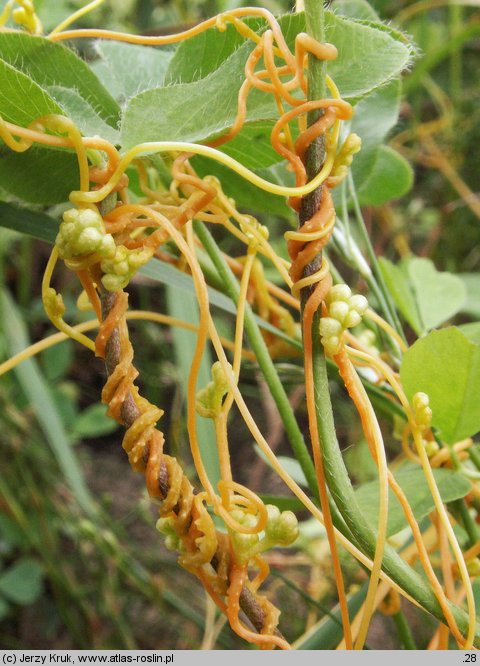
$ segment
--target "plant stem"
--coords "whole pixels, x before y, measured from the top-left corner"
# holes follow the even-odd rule
[[[350,195],[352,199],[356,220],[357,218],[357,228],[361,235],[367,251],[376,280],[374,289],[386,318],[406,343],[406,339],[394,306],[390,293],[385,282],[374,250],[370,238],[368,234],[351,173],[348,176]]]
[[[404,649],[409,650],[418,650],[410,628],[403,611],[398,611],[400,612],[395,613],[392,618],[395,624],[400,641]]]

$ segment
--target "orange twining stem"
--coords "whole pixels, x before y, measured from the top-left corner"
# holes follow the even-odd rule
[[[302,279],[304,270],[311,261],[318,256],[329,240],[329,234],[312,241],[288,240],[287,244],[287,248],[289,255],[292,260],[292,264],[289,272],[294,284]],[[319,210],[299,228],[299,233],[306,234],[310,234],[327,229],[330,233],[333,229],[331,222],[335,217],[335,210],[332,197],[328,188],[324,186],[322,200]],[[321,301],[315,304],[319,307]]]
[[[108,30],[92,29],[69,30],[52,34],[48,38],[53,41],[82,38],[92,38],[107,39],[137,44],[157,46],[173,44],[184,41],[201,33],[208,29],[216,26],[220,29],[224,28],[230,18],[256,16],[263,18],[268,22],[274,34],[279,49],[283,57],[291,67],[295,68],[295,59],[287,45],[279,25],[273,14],[264,8],[252,7],[234,9],[204,21],[190,29],[170,35],[156,36],[147,36],[128,34]]]
[[[444,590],[435,573],[422,537],[421,531],[407,498],[391,472],[388,470],[388,482],[400,503],[413,535],[421,563],[437,598],[452,633],[458,642],[463,639],[450,608]],[[377,462],[377,458],[373,441],[374,436],[372,430],[366,402],[368,398],[357,378],[355,370],[344,347],[334,358],[345,386],[360,416],[364,433],[373,459]]]
[[[240,606],[240,594],[248,579],[248,571],[246,566],[242,566],[234,563],[230,572],[230,582],[227,596],[228,600],[227,609],[227,616],[232,629],[240,636],[249,642],[262,646],[268,646],[275,645],[286,650],[291,649],[289,643],[279,636],[262,634],[260,635],[253,632],[245,627],[239,618]]]

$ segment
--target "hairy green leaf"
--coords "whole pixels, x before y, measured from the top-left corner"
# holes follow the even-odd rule
[[[48,86],[46,89],[51,96],[61,107],[65,115],[73,121],[84,136],[92,136],[97,135],[114,144],[119,144],[119,132],[104,121],[102,117],[96,113],[95,109],[75,90],[60,86]]]
[[[165,140],[202,141],[226,131],[233,123],[236,117],[238,92],[244,77],[245,62],[254,45],[250,40],[239,46],[238,38],[233,44],[227,44],[231,30],[220,33],[212,29],[181,44],[166,76],[166,81],[175,81],[173,85],[144,92],[129,101],[122,123],[123,144],[128,147],[144,141]],[[357,100],[400,73],[410,60],[411,49],[403,36],[384,25],[354,21],[328,13],[326,22],[327,38],[338,47],[339,57],[328,66],[344,97]],[[255,89],[248,98],[247,122],[275,119],[277,115],[277,109],[267,94]],[[293,44],[296,34],[305,30],[303,13],[283,17],[280,22],[289,42]],[[159,117],[158,108],[164,112]]]
[[[113,126],[117,124],[119,111],[118,105],[85,62],[78,57],[72,50],[59,43],[53,42],[43,37],[34,36],[18,31],[0,32],[0,56],[3,60],[16,68],[43,88],[50,86],[59,86],[74,90],[89,103],[96,113]],[[32,103],[27,95],[23,101],[23,106],[29,109]]]
[[[95,47],[99,59],[93,62],[91,67],[105,87],[118,101],[123,103],[131,97],[147,89],[161,86],[164,82],[165,75],[174,51],[152,47],[105,40],[96,42]]]
[[[0,114],[4,120],[23,126],[28,126],[35,118],[52,113],[62,113],[61,107],[55,102],[51,96],[27,75],[4,60],[0,58]],[[0,41],[5,34],[0,32]]]

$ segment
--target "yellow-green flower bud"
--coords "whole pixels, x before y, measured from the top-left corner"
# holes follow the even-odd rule
[[[355,310],[350,310],[344,320],[344,324],[345,328],[352,328],[356,326],[361,322],[362,318],[360,314]]]
[[[368,307],[368,301],[363,295],[352,295],[350,288],[344,284],[339,284],[332,287],[325,300],[328,307],[328,317],[321,318],[320,329],[321,341],[327,353],[334,355],[339,352],[343,332],[348,328],[356,326],[361,322],[362,316]]]
[[[320,332],[321,336],[326,337],[337,336],[341,333],[343,328],[341,323],[336,319],[329,317],[323,317],[320,321]]]
[[[329,307],[329,316],[343,324],[349,313],[350,312],[349,303],[345,301],[333,301]]]
[[[62,318],[65,313],[66,308],[61,294],[57,293],[53,287],[49,287],[43,296],[43,303],[45,310],[51,319],[55,319]]]
[[[229,384],[226,377],[220,362],[216,361],[212,366],[212,381],[204,388],[197,393],[196,400],[196,410],[199,415],[205,418],[216,418],[222,407],[223,399],[228,392],[229,388]]]
[[[290,545],[297,539],[299,532],[297,519],[293,512],[289,511],[281,512],[275,505],[266,505],[268,515],[268,519],[265,528],[265,537],[264,541],[265,545],[275,545],[286,546]]]
[[[466,562],[467,570],[469,574],[471,577],[475,577],[480,576],[480,560],[477,556],[476,558],[471,559]]]
[[[439,446],[437,442],[433,440],[427,440],[423,439],[423,445],[426,453],[427,453],[428,458],[431,458],[435,456],[438,452],[440,447]]]
[[[240,562],[244,563],[248,562],[251,557],[256,554],[258,549],[259,539],[258,533],[252,534],[246,534],[229,528],[233,547],[237,558]],[[255,527],[258,518],[238,508],[230,512],[231,517],[239,524],[248,528]]]
[[[347,301],[351,296],[351,289],[345,284],[337,284],[332,287],[329,292],[326,298],[327,305],[335,301]]]
[[[349,301],[350,308],[352,309],[361,315],[365,313],[368,308],[368,301],[365,296],[360,294],[352,295]]]
[[[118,291],[125,288],[139,267],[146,263],[151,257],[154,252],[150,249],[140,249],[130,250],[122,245],[117,247],[114,256],[103,260],[101,265],[104,275],[102,278],[102,283],[108,291]]]
[[[428,395],[422,392],[418,392],[413,396],[412,403],[415,420],[418,426],[419,426],[426,430],[430,426],[432,418],[432,411],[429,405],[429,399]]]
[[[181,549],[181,545],[180,540],[175,530],[175,523],[173,518],[168,517],[158,519],[156,525],[156,529],[165,536],[165,545],[168,550],[173,551]]]
[[[63,217],[56,240],[56,244],[61,258],[65,260],[74,259],[96,253],[100,254],[104,258],[112,258],[115,254],[115,242],[112,236],[105,232],[102,218],[96,210],[88,209],[70,209],[64,212]]]

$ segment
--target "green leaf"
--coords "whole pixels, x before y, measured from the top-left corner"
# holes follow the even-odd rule
[[[403,156],[388,146],[382,145],[376,151],[373,167],[366,180],[358,189],[358,194],[361,205],[370,205],[379,206],[390,201],[401,197],[411,189],[413,182],[413,171],[410,165]]]
[[[0,512],[0,556],[10,553],[13,548],[23,545],[25,540],[22,532],[16,523],[4,514]]]
[[[439,429],[444,440],[451,444],[473,435],[480,430],[480,402],[478,398],[480,394],[480,346],[471,342],[461,331],[453,326],[439,331],[434,331],[416,342],[404,355],[400,371],[401,380],[407,396],[410,401],[416,392],[422,391],[429,395],[432,412],[432,425]]]
[[[51,96],[28,76],[4,60],[0,58],[0,79],[1,83],[0,94],[0,114],[4,120],[23,126],[27,126],[36,118],[47,114],[63,112],[61,107],[53,100]],[[0,33],[0,54],[1,50],[2,37],[9,33]]]
[[[178,47],[170,63],[165,76],[165,85],[180,83],[190,83],[206,77],[214,72],[236,51],[242,46],[248,55],[248,49],[245,45],[245,40],[231,24],[227,24],[225,32],[221,32],[215,28],[203,32],[181,43]],[[248,20],[251,28],[257,27],[262,23],[257,20]]]
[[[196,415],[197,436],[202,460],[211,483],[215,488],[221,477],[217,449],[215,443],[216,439],[213,421]],[[174,350],[185,404],[188,383],[196,341],[196,334],[188,330],[172,327],[172,334]],[[195,296],[191,294],[185,294],[179,299],[176,287],[167,286],[166,291],[168,310],[169,314],[176,318],[198,325],[199,318],[198,307]],[[198,377],[197,390],[204,388],[212,379],[211,375],[212,357],[207,347],[204,351]]]
[[[410,287],[409,282],[404,272],[401,267],[394,264],[384,257],[379,257],[379,263],[382,274],[388,289],[398,308],[403,317],[417,334],[422,333],[422,325],[416,302]]]
[[[100,59],[93,62],[91,67],[105,87],[118,101],[123,103],[131,97],[147,89],[157,87],[163,84],[166,72],[173,55],[174,51],[145,46],[112,41],[101,41],[95,42],[95,49]]]
[[[382,257],[380,261],[381,269],[388,287],[401,313],[415,331],[419,335],[445,322],[458,312],[465,301],[466,293],[464,285],[459,277],[446,272],[438,272],[430,259],[414,257],[403,261],[400,265],[396,266]]]
[[[130,99],[123,117],[121,126],[122,144],[127,148],[146,141],[178,141],[199,142],[223,133],[232,126],[236,116],[238,93],[244,78],[243,68],[247,53],[242,47],[237,51],[216,70],[203,79],[189,83],[181,83],[145,91]],[[274,101],[265,93],[254,90],[249,97],[248,106],[248,122],[276,118],[276,107]],[[162,109],[162,114],[158,113],[158,109]]]
[[[107,407],[99,402],[90,406],[84,410],[78,415],[73,423],[72,434],[81,439],[100,437],[111,433],[117,430],[119,426],[113,419],[107,416]]]
[[[467,298],[461,309],[461,311],[475,318],[480,318],[480,273],[464,273],[457,275],[463,282],[466,288]]]
[[[15,153],[5,146],[0,146],[0,187],[16,197],[30,203],[48,205],[67,201],[71,191],[79,188],[79,180],[78,163],[75,155],[69,152],[53,149],[42,148],[34,146],[24,153]]]
[[[429,330],[448,320],[460,310],[466,299],[466,290],[462,281],[458,276],[445,272],[437,271],[432,261],[424,258],[410,258],[406,266],[425,331]]]
[[[73,361],[74,353],[73,343],[72,340],[65,340],[65,341],[43,351],[40,356],[45,375],[48,380],[53,382],[54,381],[63,378],[68,371]]]
[[[422,469],[406,463],[394,476],[405,494],[417,521],[428,515],[436,507]],[[471,491],[471,483],[466,477],[459,473],[440,468],[432,471],[443,501],[450,502],[465,496]],[[379,485],[378,480],[363,485],[355,491],[358,504],[363,514],[373,528],[378,528],[378,509]],[[389,504],[387,536],[391,536],[408,526],[403,510],[393,491],[389,488]]]
[[[97,114],[92,105],[87,101],[75,90],[60,86],[47,86],[47,91],[63,110],[63,114],[68,117],[73,121],[84,136],[92,136],[97,135],[114,144],[119,144],[119,132],[104,121],[101,116]]]
[[[371,5],[365,0],[336,0],[335,5],[335,9],[336,13],[351,18],[372,21],[381,21],[378,15]]]
[[[480,322],[475,322],[473,323],[465,324],[458,326],[458,329],[472,342],[480,346]]]
[[[13,565],[5,572],[0,575],[0,592],[12,602],[22,605],[27,605],[33,603],[40,595],[42,591],[42,579],[43,573],[41,568],[35,560],[28,558],[22,558],[19,562]]]
[[[40,426],[56,458],[60,468],[78,503],[83,510],[91,515],[96,511],[95,504],[85,484],[81,470],[72,451],[69,440],[54,402],[49,392],[49,388],[34,359],[28,359],[16,367],[14,371],[26,396],[35,413]],[[2,315],[0,321],[7,340],[10,354],[13,355],[22,351],[28,347],[29,343],[25,327],[18,311],[12,299],[6,290],[1,290],[0,295],[0,311]]]
[[[227,44],[229,32],[219,33],[212,29],[181,44],[167,74],[167,80],[176,80],[173,85],[144,92],[129,101],[122,123],[122,139],[126,148],[145,141],[177,140],[188,141],[201,141],[224,132],[232,125],[236,116],[238,91],[244,79],[245,61],[255,45],[249,40],[232,52],[232,46]],[[401,34],[381,24],[353,21],[327,12],[326,27],[327,39],[338,46],[339,58],[329,64],[329,72],[335,80],[345,98],[359,99],[380,85],[397,76],[410,61],[411,49]],[[249,96],[247,122],[276,119],[277,109],[267,94],[255,89]],[[292,43],[299,32],[305,31],[304,15],[300,13],[283,17],[280,22],[288,40]],[[163,114],[157,114],[160,107]]]
[[[304,487],[309,487],[299,462],[294,458],[286,456],[277,456],[277,459],[280,464],[296,483]],[[271,467],[270,461],[266,457],[258,445],[254,444],[255,453],[270,467]]]
[[[273,148],[270,142],[270,135],[275,123],[263,121],[246,125],[240,134],[232,140],[222,146],[222,152],[226,153],[249,168],[255,170],[263,169],[284,161],[283,157],[278,154]],[[211,164],[213,160],[206,160]]]
[[[94,108],[96,113],[114,127],[118,123],[119,106],[102,85],[87,64],[72,51],[61,44],[53,42],[43,37],[34,36],[18,31],[0,32],[0,53],[3,60],[18,69],[43,88],[50,86],[59,86],[74,90]],[[31,97],[25,96],[23,100],[23,107],[30,109],[32,105]]]
[[[334,61],[329,62],[328,69],[344,97],[358,99],[389,80],[398,76],[409,63],[414,49],[403,34],[385,25],[371,21],[352,20],[326,11],[326,40],[338,47],[338,58]],[[220,68],[232,56],[241,54],[238,60],[242,65],[241,75],[246,59],[253,48],[252,42],[244,42],[231,25],[222,34],[213,28],[182,43],[173,58],[166,76],[166,82],[191,82],[207,77]],[[287,42],[292,50],[296,35],[306,30],[304,14],[300,12],[280,17],[279,22]],[[257,31],[264,31],[267,22],[256,19],[246,19],[247,24]],[[366,3],[363,4],[362,17],[366,15]]]
[[[396,79],[370,94],[356,106],[354,116],[350,124],[349,130],[359,135],[362,140],[362,150],[353,158],[352,173],[359,197],[362,205],[379,205],[391,199],[400,197],[410,188],[413,180],[413,173],[407,162],[397,153],[390,148],[382,145],[389,132],[397,123],[399,112],[401,96],[401,85],[400,80]]]

